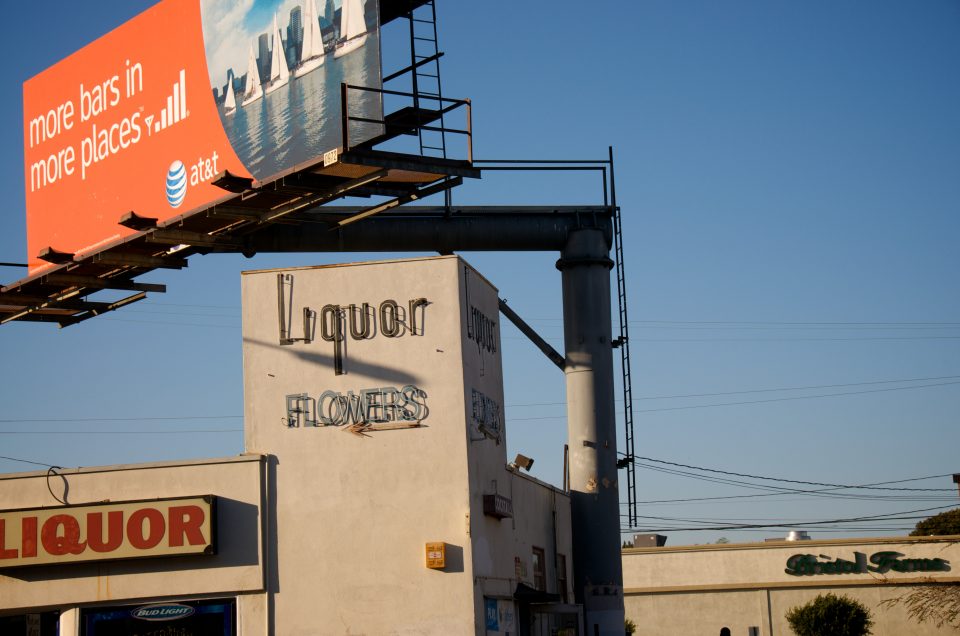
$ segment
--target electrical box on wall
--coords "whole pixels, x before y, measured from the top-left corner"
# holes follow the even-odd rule
[[[430,569],[442,569],[446,567],[446,544],[443,542],[429,542],[425,544],[426,562],[426,567]]]

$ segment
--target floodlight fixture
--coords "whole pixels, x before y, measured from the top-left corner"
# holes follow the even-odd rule
[[[528,457],[518,453],[514,461],[511,466],[515,468],[521,468],[529,472],[534,462],[534,459]]]

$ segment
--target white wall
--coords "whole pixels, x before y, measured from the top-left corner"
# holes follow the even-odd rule
[[[277,271],[249,272],[242,277],[246,446],[276,456],[277,571],[273,583],[277,634],[392,633],[468,634],[474,632],[473,566],[470,549],[470,488],[467,452],[469,442],[464,363],[464,308],[461,301],[462,263],[456,256],[287,270],[293,281],[294,336],[301,336],[304,305],[320,313],[324,305],[370,304],[373,308],[390,298],[408,313],[410,299],[426,298],[429,304],[417,313],[417,334],[411,333],[409,314],[399,336],[386,338],[378,315],[370,338],[346,340],[342,376],[334,373],[334,343],[319,338],[311,343],[279,344]],[[305,393],[315,400],[328,390],[343,394],[372,388],[416,386],[429,410],[420,427],[353,434],[341,426],[284,426],[286,395]],[[448,565],[444,571],[425,568],[425,543],[448,543]],[[499,361],[488,361],[484,371],[499,379]],[[477,294],[487,284],[476,276]]]

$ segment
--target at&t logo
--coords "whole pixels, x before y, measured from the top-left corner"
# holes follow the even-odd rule
[[[166,175],[166,198],[171,207],[176,208],[181,205],[185,197],[187,189],[187,171],[182,161],[176,160],[170,166]]]

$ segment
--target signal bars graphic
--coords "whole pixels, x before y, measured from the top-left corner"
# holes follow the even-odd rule
[[[153,124],[154,132],[158,132],[186,118],[188,114],[186,107],[186,93],[185,70],[181,69],[179,73],[179,81],[173,84],[172,94],[167,97],[167,106],[161,111],[159,120],[155,120]]]

